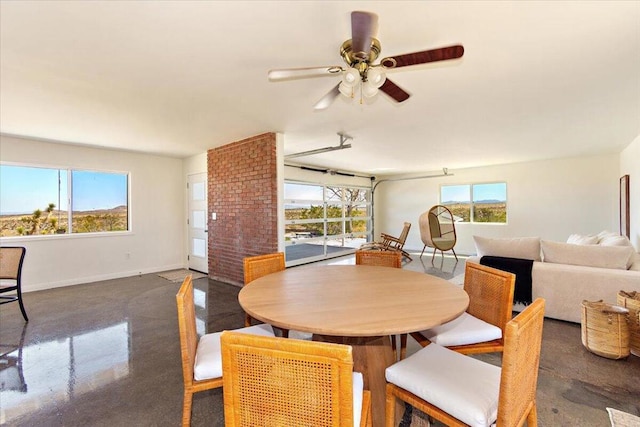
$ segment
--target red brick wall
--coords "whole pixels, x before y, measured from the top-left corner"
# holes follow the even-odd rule
[[[208,178],[208,212],[209,216],[208,249],[208,260],[209,276],[213,279],[238,285],[243,284],[243,258],[247,256],[277,252],[278,237],[277,232],[277,182],[276,137],[275,133],[267,133],[209,150],[207,158]],[[211,220],[211,213],[217,213],[217,220]]]

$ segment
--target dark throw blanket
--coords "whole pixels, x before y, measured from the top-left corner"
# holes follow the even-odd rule
[[[483,256],[480,260],[480,264],[512,273],[516,275],[514,294],[514,303],[521,303],[528,306],[532,301],[532,272],[533,260],[492,256]]]

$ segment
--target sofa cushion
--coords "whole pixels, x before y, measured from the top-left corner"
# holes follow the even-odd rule
[[[540,250],[540,238],[536,237],[504,238],[489,238],[478,236],[473,236],[478,256],[494,256],[527,259],[537,261],[541,261]]]
[[[598,236],[588,235],[573,234],[569,236],[569,237],[566,243],[570,244],[587,245],[597,245],[599,240]]]
[[[556,242],[542,240],[541,245],[544,261],[550,263],[566,264],[582,266],[617,269],[627,270],[631,265],[634,259],[634,249],[630,246],[611,246],[589,245],[578,245]]]

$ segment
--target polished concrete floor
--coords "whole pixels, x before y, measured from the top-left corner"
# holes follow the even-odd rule
[[[176,426],[180,424],[182,403],[182,379],[175,297],[179,285],[153,274],[24,294],[25,304],[31,320],[27,323],[23,321],[17,304],[0,305],[0,343],[4,345],[22,342],[21,351],[10,352],[11,361],[0,360],[0,424],[11,426]],[[610,360],[593,355],[581,346],[580,325],[546,319],[544,333],[538,389],[539,425],[544,426],[610,426],[605,407],[611,407],[634,414],[640,415],[640,357],[631,356],[625,360]],[[243,314],[236,299],[239,288],[203,278],[195,281],[199,332],[216,331],[243,326]],[[195,394],[192,421],[193,426],[223,426],[222,393],[219,389]],[[449,280],[463,272],[464,259],[456,264],[453,259],[436,257],[435,266],[426,255],[421,262],[418,256],[404,268],[428,272]],[[21,358],[23,377],[7,367]],[[492,355],[484,358],[491,363],[499,363],[499,358]],[[353,263],[353,257],[334,261],[340,263]],[[417,343],[409,342],[409,351],[416,351]]]

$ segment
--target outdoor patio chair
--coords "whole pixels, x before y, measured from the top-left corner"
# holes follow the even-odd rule
[[[412,261],[410,254],[403,249],[412,224],[408,222],[404,222],[404,226],[399,236],[395,237],[385,233],[381,233],[381,242],[372,242],[361,245],[359,249],[375,250],[396,251],[401,252],[403,256]]]
[[[444,251],[452,251],[457,262],[458,260],[454,247],[457,241],[457,237],[455,227],[455,218],[449,209],[441,205],[437,205],[432,207],[429,211],[422,214],[419,218],[420,235],[424,246],[420,256],[421,258],[427,246],[433,248],[432,263],[438,249],[444,257]]]

